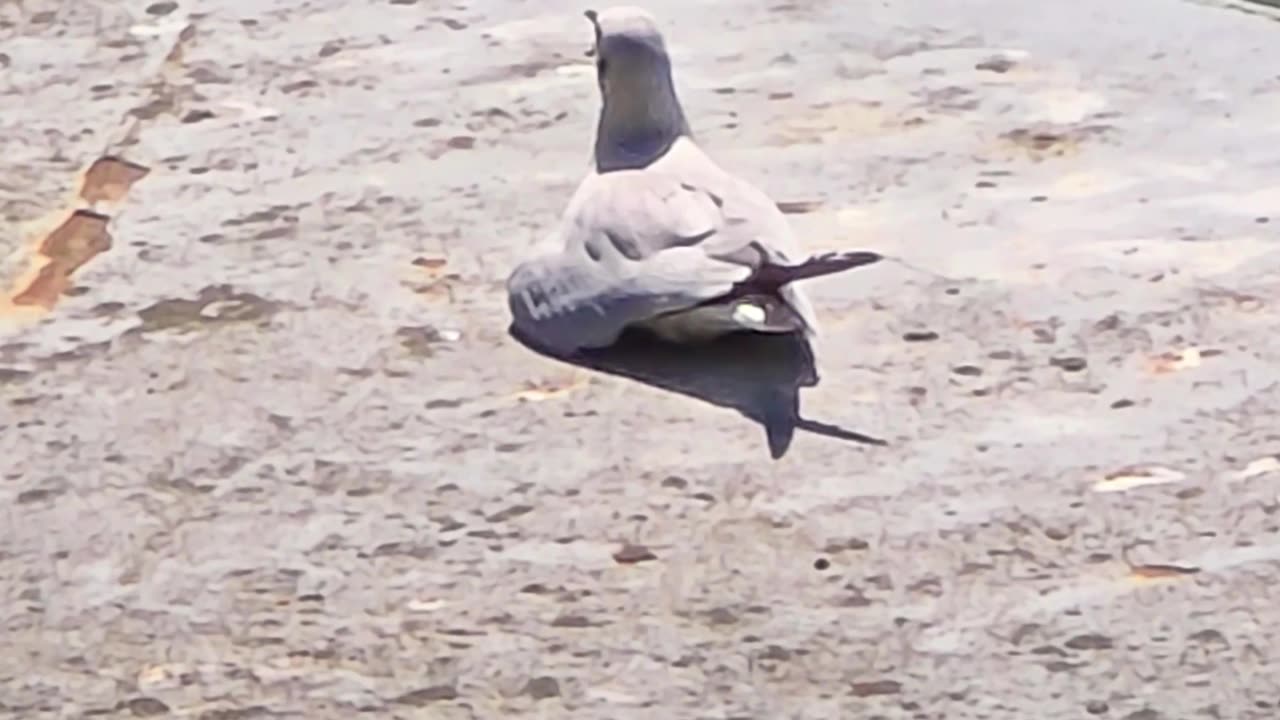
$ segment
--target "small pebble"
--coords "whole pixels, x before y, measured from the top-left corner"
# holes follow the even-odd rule
[[[997,56],[975,64],[975,69],[1003,74],[1014,67],[1015,63],[1011,59],[1003,57]]]
[[[643,545],[627,544],[613,555],[613,559],[620,564],[634,564],[656,560],[657,556],[653,552]]]
[[[707,618],[709,623],[714,626],[720,626],[733,624],[739,621],[737,615],[727,608],[721,607],[712,610],[707,613]]]
[[[779,201],[775,203],[783,214],[801,214],[814,212],[822,207],[824,201],[818,200],[797,200],[793,201]]]
[[[394,703],[416,707],[422,707],[435,702],[454,700],[458,697],[457,690],[451,685],[439,685],[425,688],[406,693],[394,699]]]
[[[897,694],[901,692],[902,686],[900,682],[892,680],[878,680],[866,682],[855,682],[851,684],[850,691],[853,696],[861,698],[877,696]]]
[[[153,3],[146,8],[145,12],[150,15],[157,16],[165,16],[170,14],[178,8],[178,2],[167,1]]]
[[[131,714],[136,717],[147,717],[165,714],[170,712],[170,708],[164,703],[154,698],[148,697],[139,697],[128,701],[127,706]]]
[[[1084,634],[1071,638],[1064,643],[1065,647],[1072,650],[1105,650],[1112,649],[1115,644],[1111,638],[1097,634]]]
[[[1087,366],[1087,361],[1081,357],[1064,357],[1060,358],[1054,358],[1049,361],[1051,365],[1067,372],[1078,372],[1084,370]]]
[[[547,676],[543,676],[530,679],[526,685],[525,689],[525,693],[536,700],[540,700],[558,697],[562,694],[558,681],[554,678]]]

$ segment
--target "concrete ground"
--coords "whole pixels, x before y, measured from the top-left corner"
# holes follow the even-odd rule
[[[966,0],[649,2],[669,34],[679,86],[699,139],[715,157],[780,200],[808,248],[868,247],[906,259],[809,284],[827,330],[819,386],[801,391],[805,418],[888,440],[882,448],[803,429],[775,462],[759,423],[723,404],[542,358],[508,338],[503,279],[553,223],[586,167],[597,100],[582,1],[114,0],[0,2],[0,271],[8,288],[0,316],[0,717],[391,718],[1271,719],[1280,716],[1280,31],[1275,14],[1173,0]]]

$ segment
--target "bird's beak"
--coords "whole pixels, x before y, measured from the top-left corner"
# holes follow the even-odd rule
[[[584,11],[584,16],[592,23],[598,43],[600,32],[598,22],[598,14],[595,10],[589,9]],[[596,49],[594,45],[585,52],[585,57],[594,57],[596,54]]]

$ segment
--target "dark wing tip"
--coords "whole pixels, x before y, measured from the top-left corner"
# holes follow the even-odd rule
[[[883,259],[880,254],[870,251],[847,251],[826,253],[810,257],[795,265],[781,265],[765,264],[758,270],[753,280],[767,287],[774,287],[800,280],[832,274],[875,263]]]
[[[838,251],[836,252],[826,253],[816,258],[822,261],[838,264],[845,269],[849,269],[874,263],[883,260],[885,256],[873,251]]]

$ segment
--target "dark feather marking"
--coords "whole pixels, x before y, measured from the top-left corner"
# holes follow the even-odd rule
[[[680,182],[681,188],[689,192],[701,193],[706,195],[718,209],[722,209],[724,205],[724,199],[712,191],[702,188],[696,186],[686,182]]]
[[[639,261],[644,257],[637,245],[629,238],[625,238],[605,229],[604,233],[606,237],[621,254],[628,259],[635,261]]]
[[[696,245],[716,234],[717,230],[713,228],[701,233],[691,236],[675,238],[667,247],[688,247]]]
[[[753,295],[766,296],[776,295],[779,288],[794,281],[836,273],[877,262],[883,258],[877,253],[866,251],[833,252],[811,257],[796,265],[785,265],[769,263],[762,249],[754,242],[735,253],[723,256],[726,260],[739,261],[746,259],[734,256],[751,247],[761,254],[760,263],[755,266],[755,271],[749,278],[734,285],[728,293],[701,303],[706,306]]]
[[[868,251],[850,251],[827,253],[811,257],[796,265],[765,264],[759,267],[753,276],[741,284],[753,286],[760,289],[775,289],[783,285],[799,280],[841,272],[877,262],[883,258],[879,254]]]

